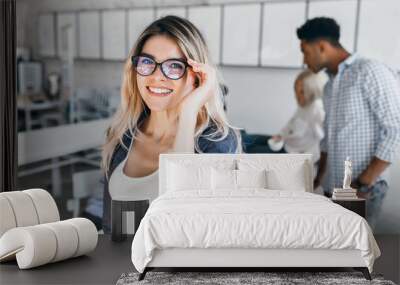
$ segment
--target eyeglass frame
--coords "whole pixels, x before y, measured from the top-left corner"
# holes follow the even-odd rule
[[[186,69],[191,66],[183,59],[179,58],[173,58],[167,59],[161,62],[157,62],[154,58],[154,57],[148,54],[142,53],[144,54],[132,55],[131,58],[131,62],[135,69],[137,73],[141,75],[142,76],[149,76],[153,74],[156,70],[159,65],[162,73],[167,79],[174,80],[178,80],[182,78],[185,74],[186,73]],[[184,64],[185,68],[185,70],[182,75],[178,78],[171,78],[166,75],[161,65],[168,61],[170,61],[172,60],[178,61]],[[135,58],[139,58],[140,57],[145,57],[154,61],[155,65],[154,69],[153,70],[150,74],[146,75],[143,75],[138,72],[137,71],[137,66],[134,62]]]

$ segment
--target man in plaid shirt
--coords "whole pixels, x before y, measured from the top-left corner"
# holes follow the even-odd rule
[[[325,68],[330,78],[325,87],[323,101],[326,114],[324,125],[325,136],[321,143],[321,157],[316,177],[314,183],[314,187],[318,187],[322,181],[325,195],[330,196],[334,187],[341,187],[344,174],[344,160],[349,156],[353,163],[353,181],[351,186],[358,190],[357,195],[367,199],[367,219],[372,228],[374,228],[388,186],[382,175],[384,171],[396,157],[396,152],[400,146],[400,85],[396,73],[381,63],[349,53],[339,42],[340,28],[334,19],[322,17],[309,20],[297,30],[297,35],[300,40],[305,64],[315,73]]]

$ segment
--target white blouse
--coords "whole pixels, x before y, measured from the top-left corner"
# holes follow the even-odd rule
[[[312,153],[314,162],[319,160],[320,152],[319,145],[321,140],[324,136],[323,123],[325,116],[322,101],[321,99],[317,99],[310,104],[304,107],[299,107],[293,116],[289,121],[285,127],[281,130],[280,134],[283,138],[285,143],[284,146],[285,150],[289,153]]]
[[[142,177],[131,177],[126,175],[123,170],[129,155],[133,142],[131,145],[126,157],[115,169],[112,174],[109,180],[109,190],[112,200],[125,201],[133,201],[148,200],[151,202],[158,197],[158,189],[159,185],[158,180],[158,170],[146,176]]]

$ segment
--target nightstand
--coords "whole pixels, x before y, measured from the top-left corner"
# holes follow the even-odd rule
[[[330,198],[333,202],[338,204],[345,208],[354,212],[364,218],[366,217],[366,200],[361,198],[353,199],[334,199]]]
[[[123,220],[124,212],[135,212],[134,230],[136,231],[149,206],[149,200],[129,201],[123,201],[111,200],[111,232],[112,230],[111,237],[112,241],[119,242],[126,240],[127,234],[123,233],[123,227],[124,229]]]

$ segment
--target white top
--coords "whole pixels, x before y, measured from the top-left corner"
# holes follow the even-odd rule
[[[132,147],[133,142],[132,142],[128,153],[125,159],[116,167],[111,176],[109,180],[109,190],[112,200],[123,201],[132,201],[149,200],[151,203],[158,195],[159,180],[158,177],[158,170],[154,171],[154,172],[147,176],[139,177],[131,177],[126,175],[123,171],[125,165]]]
[[[304,107],[299,107],[293,116],[289,121],[286,126],[282,129],[280,133],[284,140],[285,144],[284,148],[289,153],[312,153],[314,162],[319,159],[320,152],[319,145],[321,140],[324,136],[323,123],[325,116],[322,101],[321,99],[317,99],[309,105]]]

